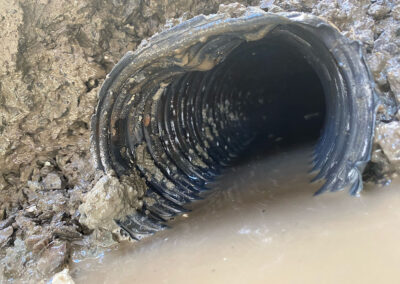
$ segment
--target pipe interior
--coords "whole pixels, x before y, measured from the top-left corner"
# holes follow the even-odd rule
[[[307,61],[302,51],[284,34],[274,34],[257,41],[245,42],[233,50],[224,61],[208,71],[196,71],[185,73],[171,83],[163,96],[164,116],[172,119],[172,134],[182,153],[194,153],[193,157],[188,155],[189,161],[199,157],[207,163],[208,169],[217,171],[218,165],[225,166],[232,162],[245,159],[251,153],[268,153],[272,146],[276,146],[280,149],[297,144],[316,141],[321,135],[325,119],[325,95],[321,79],[313,68]]]

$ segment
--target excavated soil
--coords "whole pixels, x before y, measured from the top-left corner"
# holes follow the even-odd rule
[[[108,227],[96,226],[104,220],[81,215],[92,199],[84,196],[101,196],[102,192],[90,192],[104,185],[116,183],[111,177],[108,181],[93,169],[89,147],[89,123],[96,104],[98,91],[106,75],[127,51],[134,50],[143,40],[160,31],[199,14],[217,13],[221,4],[231,2],[222,0],[156,0],[87,0],[83,1],[19,0],[0,0],[0,215],[0,282],[27,279],[32,282],[48,278],[61,271],[56,278],[69,279],[67,268],[72,254],[74,259],[81,259],[100,254],[117,243],[119,236]],[[395,0],[370,1],[364,0],[261,0],[238,1],[244,6],[254,5],[271,12],[290,11],[308,12],[328,19],[346,35],[363,43],[368,63],[374,76],[378,93],[382,103],[378,109],[375,144],[371,162],[367,169],[365,178],[388,184],[400,169],[400,115],[398,111],[400,100],[400,4]],[[221,11],[240,9],[240,4],[221,6]],[[128,189],[130,205],[134,204],[135,189]],[[112,213],[100,210],[99,217],[106,218]],[[124,212],[126,204],[119,204],[119,213]],[[116,184],[123,189],[127,187],[123,184]]]

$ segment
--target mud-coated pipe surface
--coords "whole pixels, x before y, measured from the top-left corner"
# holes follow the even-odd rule
[[[268,13],[249,7],[242,16],[233,19],[227,14],[198,16],[152,37],[134,52],[128,52],[108,75],[101,89],[96,112],[92,119],[92,150],[97,168],[108,174],[120,177],[134,173],[146,180],[147,188],[142,199],[143,206],[133,214],[116,221],[132,238],[138,239],[164,228],[165,221],[186,210],[184,205],[201,198],[203,192],[208,190],[207,184],[215,179],[256,137],[270,136],[294,140],[301,135],[321,134],[315,149],[313,170],[317,172],[315,179],[324,179],[324,184],[317,193],[348,188],[351,194],[357,194],[362,188],[361,174],[370,157],[374,127],[376,101],[371,76],[365,63],[360,44],[345,37],[334,27],[320,18],[303,13]],[[307,118],[318,116],[317,121]]]

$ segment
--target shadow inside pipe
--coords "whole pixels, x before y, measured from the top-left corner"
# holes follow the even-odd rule
[[[277,152],[290,148],[296,145],[315,144],[322,134],[326,118],[326,96],[321,79],[309,63],[306,58],[293,42],[288,40],[285,34],[272,34],[258,41],[243,43],[232,51],[224,61],[209,71],[203,72],[196,71],[186,75],[185,79],[180,84],[186,83],[187,87],[185,93],[189,96],[204,96],[200,99],[187,100],[188,103],[193,103],[193,107],[202,109],[203,119],[194,120],[194,124],[207,124],[208,117],[212,117],[212,126],[218,129],[219,135],[217,145],[221,149],[225,144],[229,147],[233,144],[246,145],[238,150],[234,147],[236,158],[231,161],[230,165],[238,165],[251,162],[254,158],[260,159]],[[214,154],[216,160],[220,157]],[[209,153],[213,155],[213,148]],[[201,92],[195,92],[200,88]]]
[[[252,146],[258,146],[265,142],[269,144],[282,141],[281,145],[290,145],[314,141],[320,137],[325,119],[325,96],[322,83],[318,75],[307,61],[304,55],[290,42],[282,34],[274,35],[274,34],[261,40],[242,44],[226,59],[225,66],[235,66],[229,69],[232,88],[247,95],[241,98],[246,106],[242,108],[247,112],[252,130],[256,135],[255,142]]]

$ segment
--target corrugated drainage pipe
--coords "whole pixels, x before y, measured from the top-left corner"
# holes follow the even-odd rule
[[[185,211],[185,204],[200,198],[202,192],[208,190],[207,184],[212,181],[257,137],[281,138],[293,142],[315,136],[319,137],[315,150],[313,170],[317,171],[316,179],[324,179],[324,184],[317,193],[348,188],[352,194],[357,194],[362,188],[361,174],[370,157],[374,125],[376,100],[371,77],[365,62],[360,44],[345,37],[333,26],[320,18],[303,13],[267,13],[251,7],[242,16],[233,18],[226,14],[201,15],[154,36],[140,46],[136,52],[128,52],[108,75],[100,91],[98,107],[92,121],[92,149],[98,170],[120,177],[133,174],[145,179],[146,187],[142,202],[143,206],[136,213],[116,221],[132,238],[138,239],[164,228],[167,220]]]

